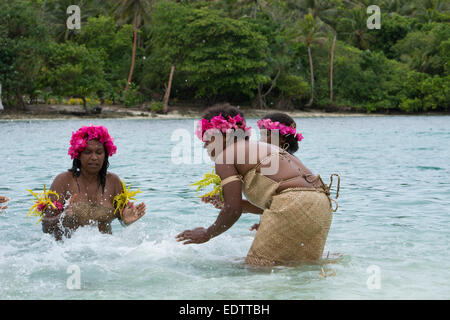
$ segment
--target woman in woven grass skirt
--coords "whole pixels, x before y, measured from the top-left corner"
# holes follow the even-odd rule
[[[261,222],[254,240],[246,258],[246,263],[252,265],[287,265],[317,261],[321,258],[332,219],[332,202],[328,187],[319,176],[313,175],[310,170],[303,165],[300,160],[283,149],[271,144],[250,141],[247,134],[239,135],[237,131],[249,133],[240,109],[225,105],[208,109],[199,124],[197,135],[205,142],[204,146],[215,163],[216,172],[222,179],[224,206],[215,222],[208,228],[197,228],[185,231],[177,235],[177,240],[186,244],[206,242],[229,229],[239,218],[243,212],[262,214]],[[278,130],[280,134],[291,134],[299,141],[303,137],[292,127],[282,126],[268,118],[262,122],[260,127],[272,131]],[[248,204],[242,198],[242,191],[246,197]]]

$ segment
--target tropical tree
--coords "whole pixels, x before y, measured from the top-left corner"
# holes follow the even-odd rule
[[[450,5],[448,1],[436,0],[424,0],[420,1],[414,14],[414,16],[422,22],[427,23],[435,21],[443,21],[450,22],[450,18],[449,13]]]
[[[47,28],[41,19],[40,12],[37,7],[31,6],[23,1],[0,1],[0,84],[2,85],[3,97],[3,101],[6,107],[24,106],[24,96],[29,96],[31,100],[33,96],[40,88],[38,78],[43,65],[50,39]]]
[[[298,33],[294,40],[298,42],[300,41],[305,43],[307,47],[308,56],[310,69],[311,91],[311,96],[309,102],[304,106],[309,107],[313,104],[314,98],[314,71],[312,55],[311,50],[311,45],[314,43],[318,43],[323,44],[326,40],[324,31],[324,23],[320,20],[314,18],[312,14],[308,14],[304,16],[304,19],[298,22]]]
[[[56,41],[62,42],[73,39],[79,32],[77,29],[71,30],[67,28],[67,20],[69,16],[67,12],[68,7],[72,5],[76,5],[80,7],[80,15],[81,23],[83,24],[87,21],[88,17],[92,16],[94,12],[94,7],[91,0],[46,0],[43,5],[44,20],[49,26],[53,36]]]
[[[419,31],[415,31],[408,33],[406,37],[397,42],[392,48],[393,51],[396,55],[397,59],[407,64],[412,69],[430,74],[441,75],[445,73],[446,66],[450,63],[450,55],[448,49],[450,46],[450,26],[447,24],[442,24],[432,23],[426,25]]]
[[[337,30],[338,35],[341,35],[340,39],[341,38],[347,39],[351,44],[362,50],[368,49],[370,43],[374,41],[373,32],[367,28],[367,12],[365,7],[356,7],[351,9],[344,11],[345,17],[338,19]]]
[[[137,39],[137,29],[141,26],[143,22],[149,19],[153,3],[153,0],[121,0],[118,4],[114,9],[114,13],[119,19],[119,24],[129,23],[133,25],[133,43],[132,56],[130,70],[127,83],[125,89],[127,92],[131,83],[135,64],[136,53]]]
[[[337,36],[335,29],[336,28],[335,23],[338,12],[338,7],[342,4],[342,0],[303,0],[297,1],[288,0],[287,2],[289,10],[295,13],[293,15],[302,15],[311,14],[315,20],[321,20],[323,23],[323,29],[332,34],[332,40],[330,56],[330,69],[329,73],[330,93],[330,101],[333,101],[333,70],[334,50]]]
[[[87,23],[82,27],[81,32],[76,39],[76,44],[84,45],[89,49],[94,49],[101,53],[104,64],[105,78],[108,82],[107,86],[104,93],[104,98],[111,100],[114,102],[119,101],[123,95],[124,87],[129,71],[129,63],[131,55],[132,44],[133,26],[128,24],[124,25],[119,29],[113,17],[106,17],[102,15],[98,17],[93,17],[88,19]]]
[[[223,16],[220,11],[204,8],[198,9],[188,5],[183,5],[167,2],[163,2],[155,7],[153,16],[154,34],[152,40],[151,54],[145,69],[145,84],[162,89],[161,80],[166,81],[168,72],[172,65],[176,66],[177,77],[174,77],[174,90],[185,93],[185,97],[199,99],[206,99],[211,102],[221,99],[228,98],[232,100],[252,98],[259,83],[266,83],[269,79],[262,73],[266,66],[267,39],[258,32],[252,19],[231,19]]]
[[[393,15],[412,16],[414,13],[417,7],[416,3],[410,0],[383,0],[382,5],[383,11],[387,12],[389,15]]]
[[[46,59],[46,67],[42,71],[42,82],[47,86],[51,88],[53,93],[60,96],[70,96],[82,99],[85,110],[87,112],[87,97],[96,95],[99,91],[104,90],[106,83],[104,76],[104,62],[102,58],[103,54],[99,50],[88,49],[83,45],[79,45],[69,42],[65,43],[52,43],[49,49],[49,53]]]

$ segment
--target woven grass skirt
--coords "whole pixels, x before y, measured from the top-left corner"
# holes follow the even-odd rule
[[[288,189],[273,197],[270,208],[264,210],[257,233],[246,258],[246,263],[252,265],[289,265],[306,262],[313,262],[321,259],[332,220],[332,208],[330,199],[325,193],[312,188],[303,188],[299,189]]]

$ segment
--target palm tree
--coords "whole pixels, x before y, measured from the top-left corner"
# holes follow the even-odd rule
[[[300,34],[295,40],[305,42],[307,46],[310,67],[311,87],[311,96],[309,102],[304,106],[309,107],[312,105],[314,98],[314,73],[312,56],[311,51],[311,45],[314,43],[322,43],[327,40],[324,36],[324,23],[319,19],[314,19],[312,13],[305,15],[303,20],[299,21],[298,26],[299,26]]]
[[[430,22],[435,21],[437,13],[438,14],[449,10],[449,5],[448,1],[436,0],[423,0],[425,1],[421,1],[416,10],[415,15],[419,20],[426,23]]]
[[[119,19],[119,24],[129,23],[133,23],[133,41],[132,58],[130,70],[128,80],[124,91],[128,91],[132,78],[134,69],[137,41],[137,29],[141,26],[143,22],[149,19],[152,6],[152,0],[121,0],[119,4],[114,8],[114,13]]]
[[[334,35],[331,48],[330,63],[330,102],[333,102],[333,66],[334,60],[333,62],[334,56],[334,49],[337,36],[335,32]]]
[[[358,6],[346,12],[346,16],[341,20],[342,22],[341,29],[339,33],[346,36],[355,46],[361,50],[364,50],[368,48],[369,44],[373,39],[373,35],[369,33],[371,32],[367,27],[367,15],[366,8]]]
[[[211,1],[211,7],[223,10],[227,12],[231,17],[235,17],[237,18],[243,16],[247,16],[246,12],[248,11],[249,7],[252,7],[251,12],[251,17],[256,19],[258,10],[262,10],[266,6],[268,1],[264,0],[237,0],[233,1]]]
[[[335,18],[338,12],[336,4],[332,1],[324,0],[301,0],[299,1],[288,1],[288,8],[293,9],[299,13],[304,14],[311,14],[314,19],[316,20],[320,19],[323,23],[324,21],[323,27],[333,34],[333,38],[331,47],[330,62],[330,101],[333,101],[333,66],[334,52],[335,44],[337,36],[335,29]]]
[[[413,13],[416,9],[416,4],[409,0],[384,0],[382,5],[383,11],[388,12],[390,16],[391,15],[398,14],[405,16],[412,16]]]
[[[63,42],[68,40],[72,38],[77,32],[68,29],[66,23],[68,16],[67,12],[67,8],[71,5],[76,5],[80,7],[81,19],[82,23],[87,20],[88,17],[91,16],[93,7],[91,1],[87,0],[80,0],[76,1],[72,0],[55,0],[51,1],[47,0],[43,4],[43,13],[45,20],[51,27],[52,32],[55,40]]]

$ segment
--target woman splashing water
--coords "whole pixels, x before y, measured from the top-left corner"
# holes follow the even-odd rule
[[[145,213],[145,204],[141,203],[136,206],[130,201],[117,213],[117,206],[114,202],[114,198],[122,193],[123,186],[118,176],[107,171],[109,164],[108,158],[116,153],[117,148],[105,127],[92,125],[80,128],[77,132],[73,133],[68,153],[74,161],[71,169],[58,175],[54,180],[50,189],[60,197],[51,195],[53,201],[58,200],[59,208],[48,207],[45,211],[42,221],[43,225],[43,231],[54,235],[56,239],[60,239],[63,235],[70,236],[71,232],[79,227],[89,225],[96,225],[101,233],[111,233],[111,222],[118,217],[123,225],[128,225],[140,219]]]
[[[224,201],[224,206],[215,222],[208,228],[198,228],[184,231],[176,236],[177,240],[186,244],[206,242],[229,229],[240,217],[243,211],[262,214],[261,222],[254,240],[246,258],[246,263],[252,265],[288,265],[306,262],[315,262],[321,259],[332,219],[332,202],[328,187],[319,176],[315,176],[302,164],[300,160],[275,144],[273,140],[271,145],[263,141],[253,142],[249,140],[249,130],[239,109],[231,106],[219,106],[208,109],[199,123],[198,136],[205,142],[204,146],[215,163],[216,173],[220,176]],[[282,130],[275,130],[275,125],[268,119],[265,123],[275,133]],[[249,202],[242,201],[242,191]]]

